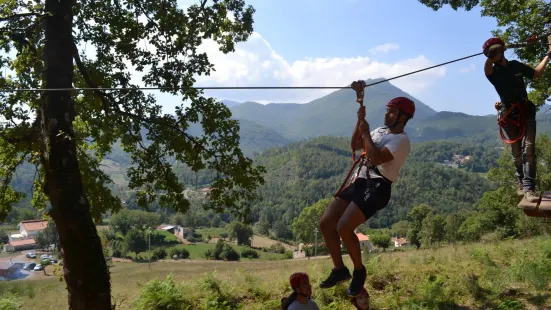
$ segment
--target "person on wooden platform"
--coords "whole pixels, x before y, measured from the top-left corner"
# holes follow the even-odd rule
[[[364,149],[363,153],[359,160],[359,165],[350,184],[335,194],[335,198],[325,211],[321,218],[320,227],[334,266],[328,278],[320,283],[320,288],[329,288],[348,280],[352,279],[348,291],[349,297],[357,297],[362,291],[366,278],[366,270],[361,260],[361,251],[359,241],[354,229],[371,218],[377,211],[386,207],[391,197],[391,186],[398,180],[400,170],[411,150],[410,140],[404,129],[408,120],[414,116],[415,110],[415,105],[413,101],[404,97],[395,97],[387,103],[387,111],[384,118],[385,127],[380,127],[370,132],[370,127],[365,118],[365,108],[362,104],[357,112],[358,118],[352,137],[352,150]],[[353,275],[344,264],[341,254],[340,236],[348,251],[354,266]]]
[[[503,140],[511,145],[511,151],[514,161],[519,192],[524,194],[524,198],[529,202],[536,202],[539,197],[535,194],[536,174],[536,160],[535,149],[536,127],[536,106],[529,100],[524,78],[532,80],[539,78],[543,73],[551,55],[551,45],[547,54],[535,69],[517,60],[507,60],[504,54],[506,47],[504,41],[499,38],[490,38],[483,45],[483,53],[487,57],[484,67],[485,76],[494,87],[500,98],[501,102],[496,103],[495,107],[504,118],[501,126],[511,140]],[[547,38],[551,44],[551,36]]]

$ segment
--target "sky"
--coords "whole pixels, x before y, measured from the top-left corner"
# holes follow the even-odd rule
[[[254,32],[246,42],[237,43],[235,52],[224,55],[212,41],[204,41],[199,51],[206,52],[216,71],[207,76],[197,76],[195,86],[345,86],[356,80],[382,78],[389,78],[481,52],[481,46],[497,26],[494,18],[482,17],[478,7],[468,12],[461,10],[455,11],[447,6],[436,12],[414,0],[245,0],[256,9],[254,16]],[[390,83],[408,93],[437,111],[461,112],[473,115],[495,114],[494,103],[499,100],[494,88],[486,78],[483,71],[485,56],[478,56],[390,81]],[[241,102],[252,101],[263,103],[306,103],[337,90],[205,90],[205,96]],[[174,113],[174,108],[181,104],[181,98],[156,91],[148,91],[156,96],[165,113]],[[200,0],[178,0],[179,5],[183,8]],[[80,48],[89,57],[94,58],[93,48]],[[133,71],[133,82],[139,82],[143,74]],[[515,58],[512,51],[506,51],[506,58]],[[355,102],[355,97],[350,97],[351,102]]]
[[[461,10],[456,11],[446,7],[436,12],[415,0],[340,0],[280,0],[276,1],[256,0],[246,0],[255,8],[254,21],[254,34],[245,42],[237,44],[236,52],[225,55],[217,50],[216,44],[205,42],[200,49],[206,52],[217,71],[208,76],[198,76],[195,86],[345,86],[355,80],[373,78],[388,78],[444,62],[481,52],[481,46],[491,35],[491,30],[496,29],[496,21],[492,18],[482,17],[478,7],[468,12]],[[473,115],[495,114],[494,102],[499,100],[494,88],[484,76],[483,69],[485,57],[481,55],[389,82],[405,91],[437,111],[461,112]],[[254,101],[262,103],[306,103],[336,90],[206,90],[205,94],[216,98],[237,101]],[[168,98],[163,101],[168,110],[177,102],[178,98]],[[181,5],[195,1],[189,0],[180,0]],[[508,51],[507,58],[513,57],[512,52]]]

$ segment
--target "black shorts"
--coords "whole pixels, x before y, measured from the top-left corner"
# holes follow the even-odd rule
[[[391,196],[391,182],[382,178],[372,178],[368,180],[364,178],[357,178],[354,182],[343,189],[337,197],[349,202],[354,202],[360,209],[365,216],[366,220],[373,216],[377,211],[382,209],[387,206]]]

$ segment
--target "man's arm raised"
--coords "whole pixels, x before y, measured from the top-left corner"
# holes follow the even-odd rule
[[[380,149],[376,146],[372,140],[369,130],[369,126],[365,120],[360,123],[359,130],[362,134],[362,140],[367,150],[367,156],[373,165],[379,165],[390,161],[394,159],[393,154],[387,149],[389,148],[384,147]]]

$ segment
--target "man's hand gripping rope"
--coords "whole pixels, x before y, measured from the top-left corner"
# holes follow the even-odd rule
[[[359,131],[361,121],[365,118],[365,110],[361,108],[365,106],[363,105],[364,97],[364,90],[366,86],[366,82],[362,80],[352,82],[351,88],[356,91],[356,102],[360,104],[360,109],[358,113],[358,118],[356,126]],[[337,197],[346,185],[349,179],[351,174],[354,170],[356,166],[362,158],[366,156],[367,152],[365,145],[363,147],[364,151],[363,152],[358,159],[355,159],[355,144],[353,140],[351,146],[352,150],[352,154],[353,164],[339,190],[335,193],[334,197]],[[360,135],[359,141],[362,141]]]

